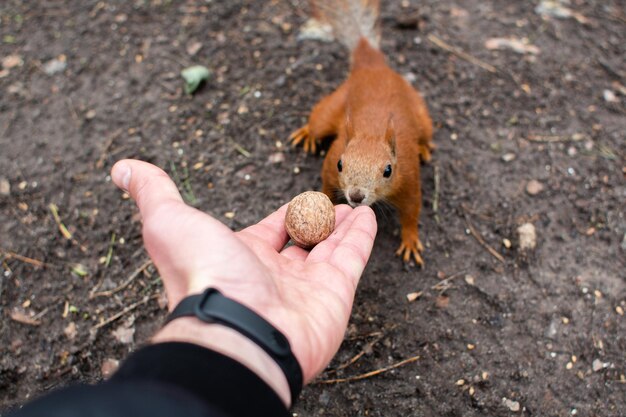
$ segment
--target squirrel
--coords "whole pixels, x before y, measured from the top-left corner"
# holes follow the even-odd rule
[[[332,27],[335,37],[344,44],[351,53],[351,67],[348,77],[335,91],[318,102],[313,108],[305,125],[291,134],[289,139],[294,146],[302,144],[305,151],[314,154],[323,141],[332,140],[322,166],[322,191],[336,204],[343,196],[351,206],[370,205],[378,202],[389,203],[397,209],[401,225],[401,244],[395,253],[406,262],[413,258],[418,265],[423,266],[421,254],[423,247],[419,239],[418,224],[421,206],[420,161],[429,162],[434,145],[432,141],[433,126],[426,104],[418,92],[401,76],[389,67],[380,49],[379,0],[312,0],[313,17]]]

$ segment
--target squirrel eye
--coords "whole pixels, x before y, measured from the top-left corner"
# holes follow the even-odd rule
[[[339,172],[342,172],[342,162],[340,159],[337,164],[337,168]]]
[[[392,172],[392,168],[390,164],[388,164],[385,169],[383,175],[385,178],[389,178],[390,177]]]

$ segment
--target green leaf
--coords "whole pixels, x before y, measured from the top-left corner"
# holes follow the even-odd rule
[[[200,65],[196,65],[187,68],[182,71],[181,74],[185,82],[184,89],[186,94],[193,94],[198,88],[202,82],[208,79],[210,72],[206,67]]]

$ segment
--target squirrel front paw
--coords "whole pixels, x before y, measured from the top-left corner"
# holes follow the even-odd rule
[[[404,235],[400,246],[396,252],[396,255],[402,257],[403,262],[409,262],[412,255],[417,265],[423,268],[424,262],[420,254],[423,250],[423,246],[418,237],[417,233],[414,234]]]
[[[315,154],[317,149],[317,141],[310,133],[309,125],[307,124],[293,132],[289,137],[289,140],[292,144],[292,146],[297,146],[302,143],[304,151],[308,153]]]

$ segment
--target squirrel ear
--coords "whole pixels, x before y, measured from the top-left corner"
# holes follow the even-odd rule
[[[389,145],[391,150],[391,154],[395,156],[396,152],[396,143],[395,126],[393,116],[393,114],[390,114],[387,125],[385,133],[385,139]]]
[[[354,128],[351,117],[349,109],[346,112],[346,122],[345,124],[347,137],[346,138],[346,142],[350,140],[354,137]]]

